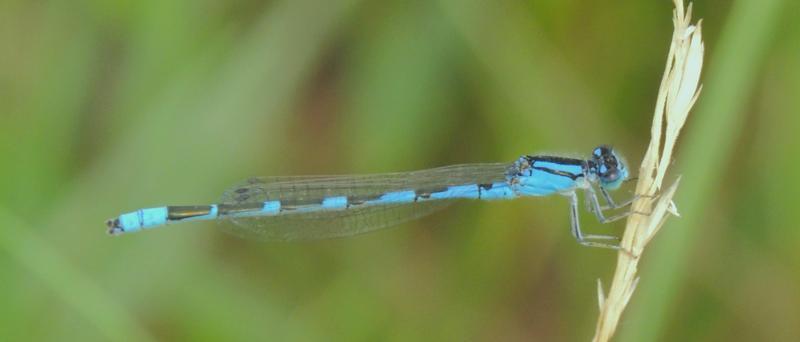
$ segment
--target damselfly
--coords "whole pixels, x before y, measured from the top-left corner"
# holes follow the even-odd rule
[[[455,165],[419,171],[366,175],[275,177],[251,178],[227,190],[219,204],[184,206],[168,206],[140,209],[106,221],[109,233],[117,235],[185,221],[228,220],[235,224],[233,232],[241,236],[267,240],[302,240],[344,237],[373,231],[427,215],[456,201],[466,199],[491,200],[508,199],[529,196],[565,195],[570,201],[571,233],[580,244],[599,247],[618,248],[616,244],[602,242],[617,239],[613,236],[584,234],[579,226],[577,190],[584,190],[586,207],[604,224],[627,216],[629,211],[609,218],[604,215],[604,210],[618,208],[631,203],[616,204],[607,191],[617,189],[629,176],[623,160],[609,146],[599,146],[593,150],[591,158],[583,159],[541,155],[521,157],[513,163],[494,163]],[[595,188],[599,189],[607,204],[601,207]]]

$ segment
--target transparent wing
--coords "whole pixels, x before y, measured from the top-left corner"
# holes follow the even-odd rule
[[[242,218],[232,219],[235,225],[225,227],[226,231],[238,236],[250,239],[271,241],[314,240],[346,237],[365,233],[389,227],[430,214],[451,204],[455,200],[446,200],[426,203],[403,204],[383,206],[375,206],[337,211],[323,211],[299,214],[290,214],[259,218]]]
[[[244,204],[278,200],[284,203],[305,203],[319,201],[324,198],[336,196],[345,196],[357,198],[370,198],[389,192],[405,190],[435,190],[454,185],[494,183],[505,181],[505,173],[510,164],[471,164],[450,166],[411,172],[362,175],[280,177],[261,177],[249,179],[228,189],[223,196],[222,204]],[[381,229],[430,214],[456,201],[451,199],[413,203],[357,207],[341,210],[281,213],[275,216],[229,218],[235,225],[226,230],[238,236],[263,240],[311,240],[351,236]]]

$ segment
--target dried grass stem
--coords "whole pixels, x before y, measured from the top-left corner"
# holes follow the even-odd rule
[[[700,92],[699,78],[703,62],[703,46],[700,21],[697,25],[691,25],[691,3],[685,11],[682,0],[674,0],[675,8],[673,15],[674,31],[654,113],[651,131],[651,140],[639,170],[639,176],[635,192],[638,196],[632,205],[632,210],[637,213],[651,213],[647,215],[631,215],[627,222],[621,245],[627,252],[619,252],[617,266],[608,296],[604,296],[602,285],[598,279],[598,299],[600,311],[593,341],[608,341],[614,334],[622,313],[627,305],[639,281],[637,274],[639,260],[645,248],[662,226],[670,214],[678,215],[672,199],[680,182],[680,177],[668,188],[656,196],[660,190],[680,131]],[[660,146],[663,138],[664,145]]]

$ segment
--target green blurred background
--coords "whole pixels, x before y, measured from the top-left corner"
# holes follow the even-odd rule
[[[304,243],[263,243],[241,240],[220,232],[215,223],[194,223],[116,238],[105,235],[104,219],[142,206],[214,203],[227,186],[252,175],[363,173],[408,170],[465,162],[511,161],[522,154],[559,151],[586,154],[598,143],[613,143],[636,166],[646,148],[652,112],[672,30],[670,1],[327,1],[4,1],[0,1],[0,238],[0,334],[3,340],[432,340],[588,340],[593,334],[597,310],[595,286],[598,277],[608,283],[616,261],[615,252],[579,247],[569,233],[565,198],[548,198],[489,203],[467,203],[399,228],[349,239]],[[670,220],[642,260],[643,278],[619,329],[618,340],[799,340],[800,332],[800,211],[794,207],[799,187],[800,27],[797,1],[698,1],[694,15],[703,19],[707,54],[703,93],[680,142],[671,176],[684,175],[676,201],[684,217]],[[623,224],[600,225],[583,213],[585,230],[620,233]]]

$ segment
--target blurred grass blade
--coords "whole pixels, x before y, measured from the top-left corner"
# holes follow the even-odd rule
[[[153,340],[146,331],[135,324],[136,320],[130,315],[126,309],[118,305],[118,301],[78,270],[52,247],[33,233],[35,230],[17,217],[0,208],[0,222],[5,223],[0,231],[0,251],[4,251],[14,260],[37,277],[62,301],[73,310],[95,326],[100,333],[110,340],[125,341],[136,341]]]
[[[502,2],[502,6],[487,6],[483,1],[462,1],[440,0],[439,3],[446,18],[460,35],[482,67],[472,76],[479,79],[487,77],[488,83],[482,91],[488,92],[491,98],[508,100],[513,114],[505,114],[506,120],[491,120],[504,146],[514,146],[518,141],[523,140],[534,146],[543,142],[563,141],[559,132],[571,131],[578,135],[591,137],[594,132],[608,132],[614,129],[596,115],[601,107],[585,82],[580,78],[555,45],[548,42],[538,22],[521,2]],[[564,113],[580,113],[584,124],[574,125]]]

